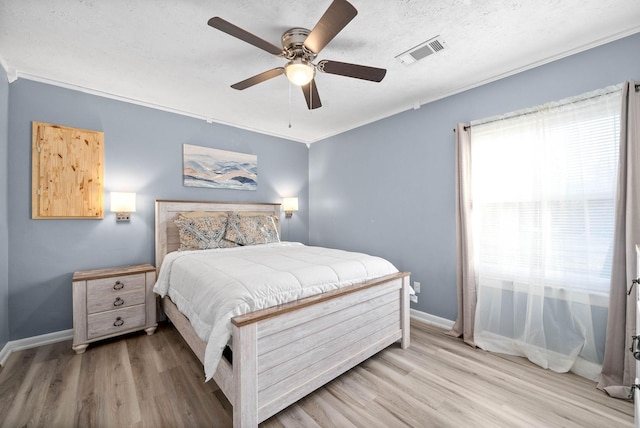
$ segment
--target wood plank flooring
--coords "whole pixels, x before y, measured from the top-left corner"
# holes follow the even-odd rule
[[[437,328],[412,321],[411,348],[403,350],[393,345],[307,397],[261,424],[261,427],[482,427],[633,427],[633,403],[611,398],[595,388],[595,383],[571,374],[558,374],[544,370],[521,358],[498,355],[471,348]],[[214,382],[204,383],[202,366],[170,324],[162,323],[154,335],[134,334],[119,339],[91,344],[84,355],[76,355],[71,349],[71,340],[12,354],[0,374],[0,427],[231,427],[231,407]]]

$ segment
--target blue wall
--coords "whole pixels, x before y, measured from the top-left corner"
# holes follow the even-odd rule
[[[309,239],[311,244],[368,252],[386,257],[400,269],[412,272],[412,280],[421,282],[422,289],[416,309],[454,321],[457,314],[455,256],[455,136],[453,129],[457,123],[479,119],[576,95],[631,79],[640,79],[640,33],[621,40],[440,100],[311,145],[309,157],[310,201]]]
[[[75,270],[154,262],[154,199],[164,199],[279,202],[285,196],[298,195],[300,209],[291,220],[283,223],[283,238],[308,243],[308,148],[302,144],[166,112],[28,80],[20,79],[9,85],[8,191],[9,237],[9,298],[10,340],[18,339],[72,328],[71,278]],[[104,220],[31,220],[31,124],[32,120],[73,127],[104,131],[105,216]],[[258,191],[243,191],[182,187],[182,147],[183,143],[253,154],[258,157]],[[109,191],[133,191],[137,193],[137,208],[130,223],[116,223],[114,214],[109,212]],[[7,144],[0,139],[0,148]]]
[[[9,339],[9,328],[8,263],[8,212],[7,203],[8,181],[8,160],[7,156],[8,150],[8,113],[9,87],[5,70],[0,65],[0,350],[4,348]]]

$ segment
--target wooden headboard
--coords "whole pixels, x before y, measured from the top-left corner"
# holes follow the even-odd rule
[[[261,212],[267,214],[274,214],[280,218],[281,210],[281,204],[277,203],[228,202],[187,201],[171,200],[156,200],[155,205],[156,210],[155,217],[155,248],[156,256],[155,261],[158,272],[164,258],[167,253],[178,250],[180,245],[178,231],[174,221],[180,213],[193,212],[227,212],[231,211],[248,212]],[[277,222],[278,230],[280,222]]]

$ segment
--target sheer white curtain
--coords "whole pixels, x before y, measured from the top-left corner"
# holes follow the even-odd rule
[[[581,375],[596,380],[602,364],[611,269],[620,121],[620,88],[612,88],[493,119],[471,126],[471,183],[474,254],[477,286],[477,304],[475,318],[475,344],[483,349],[527,357],[536,364],[559,372],[574,371]]]

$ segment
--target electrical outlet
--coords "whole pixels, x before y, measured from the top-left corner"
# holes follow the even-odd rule
[[[420,293],[421,289],[421,285],[420,282],[414,281],[413,286],[415,293]]]

